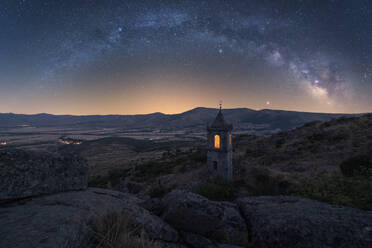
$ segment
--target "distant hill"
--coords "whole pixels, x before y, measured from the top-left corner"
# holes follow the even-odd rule
[[[190,128],[203,127],[214,119],[219,109],[199,107],[179,114],[168,114],[158,113],[139,115],[92,115],[84,116],[62,115],[40,114],[29,115],[6,113],[0,114],[0,127],[11,127],[27,125],[37,127],[69,127],[78,126],[95,127],[99,128],[122,127],[126,129],[139,128],[144,128],[155,129],[159,128],[164,129]],[[318,120],[325,121],[343,116],[347,116],[347,114],[337,114],[315,113],[275,110],[264,109],[258,111],[246,108],[237,108],[235,109],[223,109],[223,113],[227,121],[233,123],[237,129],[249,124],[256,125],[266,125],[271,129],[280,129],[284,130],[296,127],[308,122]]]

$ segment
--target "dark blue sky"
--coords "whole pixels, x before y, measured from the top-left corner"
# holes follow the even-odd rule
[[[39,112],[80,114],[143,113],[159,111],[169,113],[180,112],[196,106],[216,107],[221,99],[226,107],[269,108],[324,112],[372,112],[372,3],[368,1],[315,0],[271,1],[260,0],[248,1],[164,1],[64,0],[56,1],[26,0],[1,0],[0,8],[0,112],[34,113]]]

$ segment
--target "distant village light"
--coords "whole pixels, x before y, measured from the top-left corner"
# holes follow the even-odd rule
[[[60,138],[59,141],[59,143],[66,145],[81,145],[82,143],[83,142],[79,140],[75,140],[70,138]]]

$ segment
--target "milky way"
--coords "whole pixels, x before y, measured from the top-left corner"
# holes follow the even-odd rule
[[[368,1],[309,0],[297,1],[105,1],[76,1],[6,0],[0,2],[0,112],[20,112],[29,113],[40,112],[85,114],[168,112],[179,112],[195,106],[217,107],[219,100],[223,100],[226,107],[270,108],[325,112],[372,112],[372,66],[372,4]]]

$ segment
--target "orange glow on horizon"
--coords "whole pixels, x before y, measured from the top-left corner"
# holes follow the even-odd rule
[[[232,108],[247,108],[255,110],[266,109],[293,111],[327,113],[356,113],[371,112],[365,107],[354,107],[338,103],[330,104],[323,102],[330,100],[319,97],[314,97],[315,93],[322,96],[323,92],[316,92],[310,96],[308,90],[298,94],[289,94],[285,92],[276,92],[258,87],[251,87],[247,84],[232,84],[219,82],[218,79],[208,81],[200,79],[191,78],[183,79],[179,78],[163,79],[154,78],[144,79],[140,81],[126,82],[122,84],[112,85],[101,84],[90,88],[68,88],[60,89],[57,95],[46,94],[21,98],[14,102],[14,92],[10,92],[4,98],[0,98],[0,113],[34,114],[45,113],[60,115],[127,115],[148,114],[158,112],[166,114],[178,114],[197,107],[218,108],[218,100],[223,98],[225,109]]]

